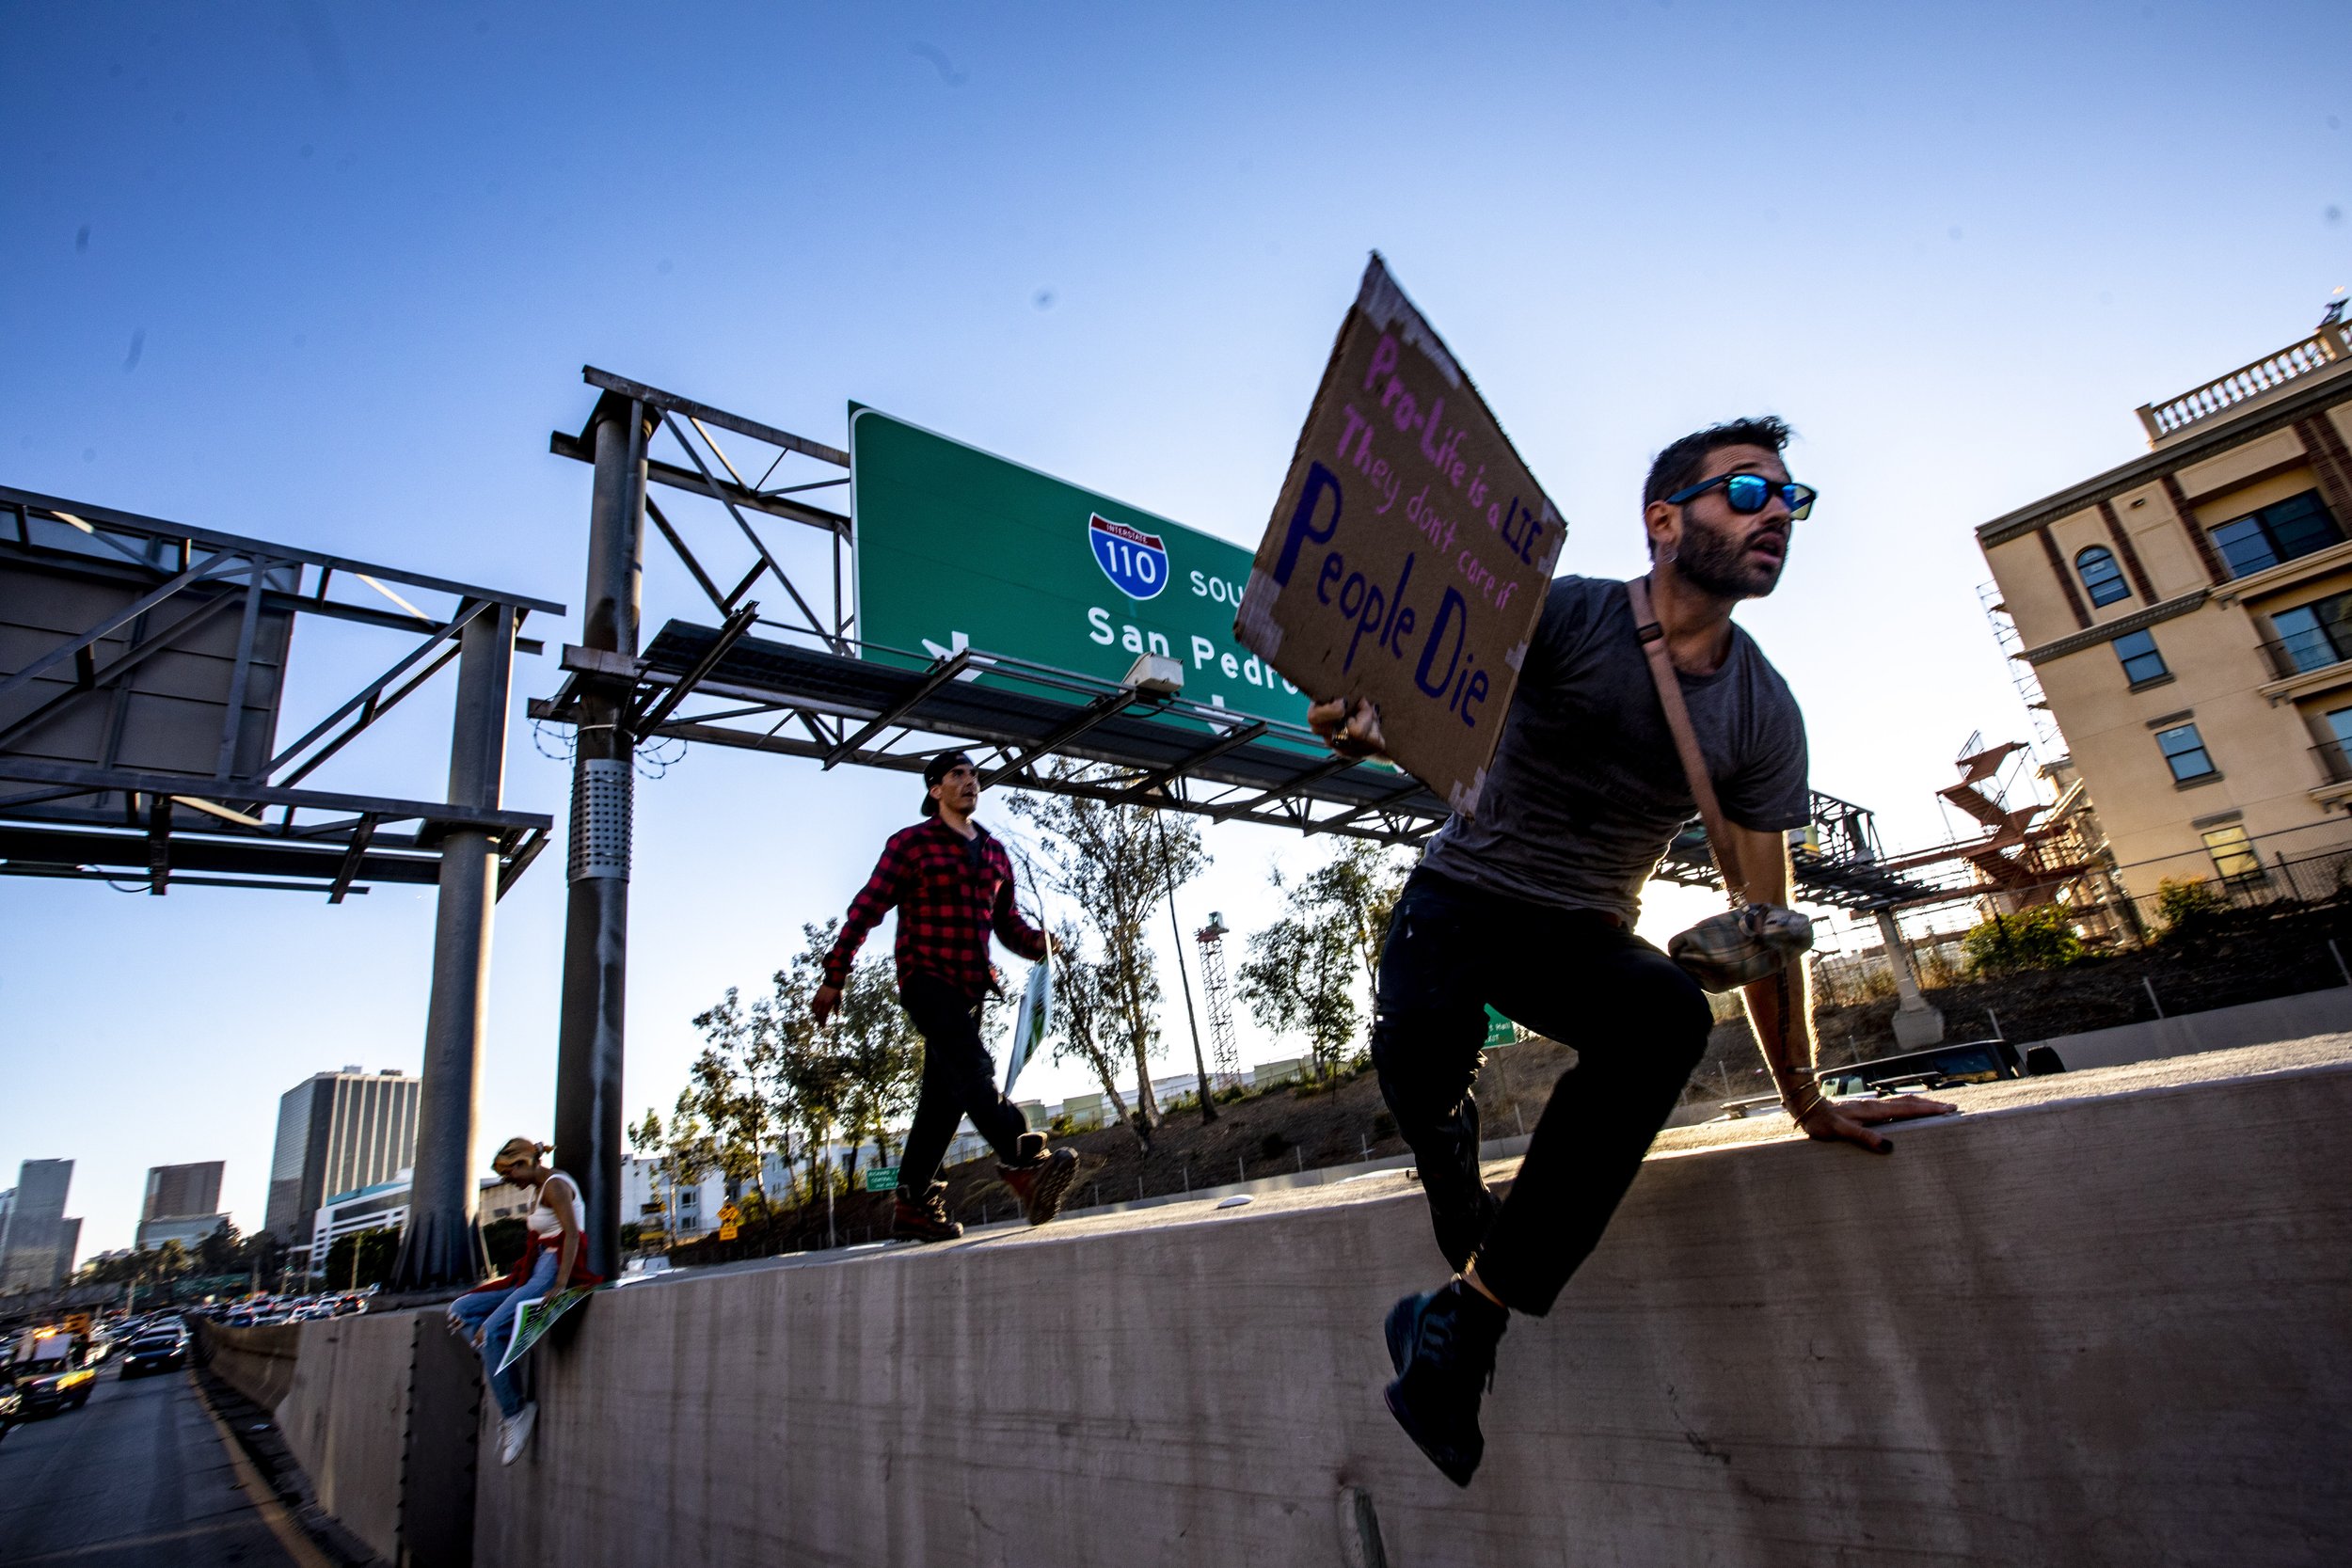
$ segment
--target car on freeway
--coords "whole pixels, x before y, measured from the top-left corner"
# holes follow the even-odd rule
[[[51,1370],[38,1364],[30,1368],[18,1367],[13,1388],[24,1418],[47,1417],[87,1405],[98,1374],[88,1368],[71,1365]]]
[[[119,1377],[124,1380],[156,1371],[182,1370],[188,1364],[188,1340],[184,1333],[175,1327],[144,1335],[133,1340],[124,1354]]]
[[[9,1386],[0,1382],[0,1440],[4,1440],[11,1427],[23,1419],[22,1402],[20,1398]]]

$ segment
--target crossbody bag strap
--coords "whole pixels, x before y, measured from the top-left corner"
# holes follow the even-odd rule
[[[1709,773],[1692,725],[1663,630],[1655,613],[1646,578],[1631,579],[1626,584],[1637,632],[1690,788],[1693,795],[1713,858],[1734,908],[1743,907],[1747,901],[1724,861],[1723,846],[1732,841]]]

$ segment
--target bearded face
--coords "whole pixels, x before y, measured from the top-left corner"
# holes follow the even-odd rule
[[[1753,518],[1731,517],[1731,526],[1720,526],[1702,517],[1695,507],[1687,511],[1675,566],[1682,578],[1704,591],[1728,598],[1741,599],[1766,596],[1773,591],[1786,563],[1790,522],[1783,509],[1773,508]]]
[[[1793,522],[1788,504],[1775,494],[1758,513],[1735,513],[1720,485],[1693,497],[1679,508],[1680,531],[1675,543],[1674,567],[1682,579],[1705,593],[1730,600],[1761,597],[1773,592],[1785,565]],[[1756,473],[1777,486],[1788,483],[1788,472],[1777,452],[1759,447],[1734,444],[1708,453],[1705,476]]]

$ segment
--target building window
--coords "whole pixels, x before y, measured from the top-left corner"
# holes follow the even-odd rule
[[[2254,848],[2243,824],[2234,824],[2204,832],[2201,836],[2217,874],[2223,881],[2235,887],[2260,883],[2265,879],[2259,854]]]
[[[2091,546],[2079,551],[2075,558],[2075,567],[2093,606],[2104,606],[2129,597],[2130,591],[2112,552],[2102,546]]]
[[[2187,723],[2157,732],[2156,741],[2169,767],[2177,784],[2187,784],[2217,776],[2218,771],[2212,762],[2195,724]]]
[[[2352,592],[2274,613],[2270,618],[2279,637],[2275,645],[2281,675],[2324,668],[2352,657]]]
[[[2330,783],[2352,782],[2352,706],[2328,712],[2324,716],[2328,737],[2313,749]]]
[[[2242,577],[2294,560],[2340,542],[2344,536],[2315,491],[2308,491],[2213,529],[2212,536],[2233,576]]]
[[[2128,682],[2135,687],[2165,678],[2169,673],[2151,633],[2143,628],[2114,639],[2113,644]]]

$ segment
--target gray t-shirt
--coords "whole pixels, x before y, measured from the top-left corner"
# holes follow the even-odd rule
[[[1431,842],[1422,864],[1449,879],[1494,893],[1552,906],[1607,911],[1632,924],[1638,913],[1641,890],[1680,828],[1695,810],[1621,581],[1569,576],[1552,581],[1473,817],[1454,816]],[[1726,659],[1714,674],[1679,676],[1685,702],[1724,812],[1734,823],[1758,832],[1800,828],[1810,820],[1806,746],[1801,712],[1786,684],[1751,638],[1735,625]]]

